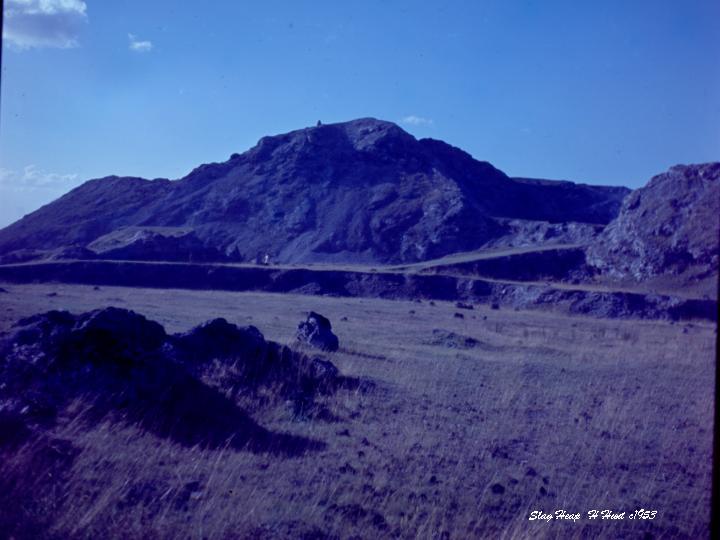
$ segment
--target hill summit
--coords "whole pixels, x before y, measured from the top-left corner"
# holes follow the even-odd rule
[[[495,167],[439,140],[417,139],[393,123],[369,118],[341,123],[322,125],[262,138],[255,147],[224,162],[201,165],[177,181],[110,176],[88,182],[0,231],[0,252],[5,262],[50,257],[164,260],[221,260],[250,261],[266,255],[274,262],[355,262],[379,263],[419,261],[499,243],[521,232],[547,238],[565,234],[569,241],[583,240],[616,217],[627,189],[560,182],[510,178]],[[550,225],[572,222],[580,226]]]

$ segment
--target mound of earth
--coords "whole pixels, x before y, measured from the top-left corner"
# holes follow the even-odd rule
[[[603,274],[613,278],[641,281],[660,276],[685,276],[698,279],[713,277],[717,274],[720,224],[720,163],[708,163],[699,165],[678,165],[655,177],[644,187],[633,192],[624,201],[619,215],[587,249],[587,262]]]
[[[173,335],[169,339],[170,355],[201,380],[223,392],[228,393],[236,399],[251,397],[259,393],[293,401],[296,413],[303,413],[312,408],[314,397],[319,394],[329,394],[348,382],[331,362],[318,357],[307,356],[277,343],[266,341],[260,331],[253,326],[238,327],[220,318],[200,325],[185,333]]]
[[[270,262],[406,262],[431,259],[451,253],[473,250],[499,239],[511,239],[519,229],[532,241],[553,242],[553,236],[588,243],[596,231],[588,227],[561,228],[537,226],[537,222],[606,224],[615,217],[627,189],[538,180],[513,179],[486,162],[476,160],[467,153],[438,140],[418,140],[393,123],[367,118],[343,123],[317,126],[261,139],[255,147],[224,162],[202,165],[180,180],[109,177],[92,180],[0,231],[0,254],[6,262],[71,246],[83,247],[104,258],[252,261],[267,254]]]
[[[237,448],[284,453],[294,453],[321,444],[288,435],[272,433],[258,425],[246,411],[270,401],[295,403],[295,413],[311,411],[316,396],[333,392],[345,382],[329,361],[310,357],[269,341],[254,327],[240,328],[222,319],[211,321],[183,334],[167,335],[161,325],[131,311],[115,308],[108,308],[77,315],[53,310],[21,320],[0,343],[0,411],[34,425],[53,424],[57,415],[76,399],[89,400],[90,416],[97,418],[113,414],[156,434],[184,444],[214,446],[229,444]]]

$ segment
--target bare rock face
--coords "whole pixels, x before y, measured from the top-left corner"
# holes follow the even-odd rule
[[[708,163],[699,165],[678,165],[655,177],[644,187],[633,192],[624,200],[619,216],[609,224],[596,242],[589,246],[586,261],[600,272],[611,277],[640,281],[657,276],[689,274],[700,279],[718,273],[718,239],[720,227],[720,163]]]
[[[508,220],[529,220],[559,223],[570,221],[603,224],[614,218],[627,189],[589,186],[570,183],[509,178],[495,167],[443,142],[430,139],[418,140],[393,123],[366,118],[343,123],[321,125],[261,139],[255,147],[222,163],[202,165],[180,180],[108,177],[87,182],[57,200],[0,231],[0,260],[9,262],[41,257],[65,245],[86,248],[101,258],[186,261],[213,260],[253,261],[258,254],[268,254],[270,262],[288,263],[309,262],[385,263],[427,260],[454,252],[474,250],[514,231]],[[583,229],[580,240],[588,241]]]
[[[306,343],[316,348],[328,351],[336,351],[340,345],[337,337],[332,331],[332,327],[330,321],[325,317],[315,312],[310,311],[306,321],[299,324],[296,339],[301,342]]]

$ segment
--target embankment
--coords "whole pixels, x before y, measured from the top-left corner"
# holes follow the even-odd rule
[[[496,281],[457,275],[425,274],[378,271],[358,271],[302,268],[286,269],[267,267],[197,264],[113,261],[67,261],[0,266],[0,281],[15,283],[56,282],[74,284],[138,287],[251,291],[353,297],[458,301],[495,304],[502,308],[525,309],[541,308],[598,317],[664,319],[674,320],[689,319],[717,320],[717,302],[713,300],[683,298],[666,295],[651,295],[629,292],[588,290],[558,286]]]

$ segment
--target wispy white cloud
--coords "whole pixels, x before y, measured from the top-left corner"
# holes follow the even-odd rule
[[[434,123],[432,119],[426,118],[420,116],[412,115],[408,115],[401,119],[401,123],[409,125],[418,126],[428,126]]]
[[[150,52],[153,48],[153,42],[146,40],[140,40],[133,34],[128,34],[129,44],[130,50],[137,52]]]
[[[19,171],[0,168],[0,228],[8,225],[45,204],[49,203],[80,184],[81,180],[78,174],[62,174],[45,172],[34,165],[30,165]]]
[[[5,0],[5,22],[3,32],[3,40],[17,49],[24,49],[48,47],[61,48],[72,48],[78,46],[78,37],[81,29],[87,21],[87,4],[81,0]]]
[[[33,165],[27,165],[22,171],[18,171],[5,169],[0,169],[0,185],[20,190],[25,189],[43,188],[66,189],[77,183],[78,178],[78,174],[65,174],[51,173],[44,171]]]

